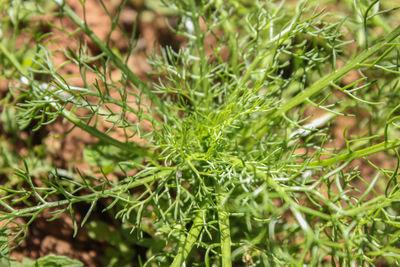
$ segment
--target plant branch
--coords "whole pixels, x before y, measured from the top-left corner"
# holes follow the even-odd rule
[[[226,194],[221,188],[216,196],[218,207],[218,218],[220,233],[220,243],[222,255],[222,267],[232,267],[231,246],[231,237],[230,230],[229,213],[227,208],[225,204]]]
[[[273,113],[269,114],[266,119],[270,120],[276,117],[282,116],[285,113],[300,104],[306,101],[310,97],[320,92],[330,85],[333,81],[334,82],[352,70],[357,68],[362,63],[369,59],[376,53],[400,35],[400,25],[390,33],[383,38],[377,43],[375,45],[364,51],[348,63],[341,68],[323,77],[306,89],[289,100]],[[250,131],[248,137],[252,135],[256,132],[256,140],[262,137],[268,129],[265,129],[265,119],[259,128],[254,128],[257,130]]]
[[[37,206],[16,210],[8,215],[3,217],[3,219],[14,217],[20,217],[31,216],[32,213],[50,208],[53,208],[65,205],[78,203],[81,202],[91,202],[96,199],[105,198],[112,196],[116,193],[137,187],[153,181],[158,178],[154,176],[150,176],[133,182],[131,184],[125,185],[116,186],[110,189],[100,191],[87,195],[81,197],[75,196],[74,198],[63,200],[51,202],[47,202],[43,204]]]
[[[400,140],[394,140],[390,141],[385,141],[375,145],[362,149],[356,151],[352,151],[347,153],[332,157],[328,159],[320,161],[321,160],[311,162],[308,166],[327,166],[340,162],[349,161],[353,160],[357,158],[361,158],[367,156],[380,152],[389,150],[400,146]]]
[[[383,39],[368,49],[364,51],[348,63],[341,68],[332,73],[329,74],[319,80],[299,94],[292,98],[284,104],[280,109],[275,112],[275,116],[280,116],[289,110],[305,101],[308,98],[320,92],[324,89],[330,85],[330,83],[334,82],[352,70],[358,67],[360,64],[369,59],[376,53],[400,35],[400,25],[390,33],[391,34],[386,35]]]
[[[100,140],[104,142],[115,146],[123,150],[126,150],[131,152],[134,151],[137,155],[148,156],[154,156],[155,154],[150,152],[136,144],[130,143],[125,143],[121,142],[98,130],[98,129],[87,124],[79,118],[74,114],[61,106],[57,101],[45,95],[45,100],[49,102],[51,106],[65,118],[81,129],[96,137]],[[19,73],[25,77],[33,86],[37,86],[37,82],[30,77],[27,72],[15,58],[13,54],[10,53],[4,45],[0,43],[0,50],[8,59],[13,65]]]
[[[84,33],[88,35],[91,39],[111,60],[127,77],[129,81],[133,84],[140,90],[144,92],[151,101],[163,114],[166,112],[165,105],[157,95],[151,91],[150,87],[144,82],[139,79],[119,57],[113,52],[109,46],[103,42],[83,20],[76,15],[76,14],[63,0],[60,5],[60,1],[53,0],[67,15]]]
[[[185,240],[180,246],[177,254],[174,260],[170,266],[171,267],[178,267],[185,266],[185,262],[197,239],[202,229],[203,224],[204,210],[200,210],[197,214],[193,221],[193,224]]]

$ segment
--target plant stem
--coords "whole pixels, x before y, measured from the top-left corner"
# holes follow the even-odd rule
[[[110,189],[105,190],[96,192],[85,196],[80,197],[76,196],[72,199],[69,199],[51,202],[47,202],[43,204],[36,206],[28,208],[16,210],[17,211],[12,213],[8,216],[4,216],[3,219],[14,217],[23,217],[30,216],[34,213],[41,210],[57,207],[70,204],[74,204],[80,202],[91,202],[95,199],[106,198],[112,196],[116,193],[120,193],[121,190],[126,190],[134,188],[145,184],[154,181],[158,177],[151,176],[149,177],[143,178],[132,183],[127,185],[116,186]]]
[[[349,72],[354,69],[358,67],[358,65],[370,58],[381,49],[393,40],[400,35],[400,25],[376,44],[363,52],[355,58],[341,68],[332,73],[327,75],[319,80],[302,92],[291,99],[283,105],[280,109],[275,112],[275,116],[280,116],[289,110],[303,102],[306,101],[307,98],[320,92],[327,87],[331,83],[342,77]]]
[[[133,152],[138,155],[145,156],[150,156],[154,158],[155,154],[147,151],[146,149],[141,147],[135,143],[125,143],[113,138],[106,134],[87,124],[80,119],[71,112],[63,108],[61,111],[62,116],[67,119],[75,125],[83,130],[87,132],[91,135],[98,138],[101,141],[117,147],[122,150]],[[52,103],[52,105],[56,110],[60,110],[61,106],[56,103]]]
[[[133,150],[137,155],[148,156],[153,156],[156,155],[150,152],[136,144],[130,143],[123,143],[118,140],[113,138],[106,134],[87,124],[79,118],[74,114],[64,108],[54,100],[47,96],[45,96],[45,100],[49,101],[51,106],[57,111],[65,118],[81,129],[96,137],[103,142],[113,145],[123,150],[132,152]],[[30,77],[21,65],[2,43],[0,43],[0,50],[10,61],[19,73],[29,80],[34,86],[37,82],[31,79]]]
[[[200,17],[199,12],[196,6],[196,1],[194,0],[189,0],[189,3],[191,15],[191,22],[193,23],[194,29],[194,33],[196,37],[196,44],[200,59],[199,70],[200,71],[199,76],[200,77],[198,81],[202,89],[202,90],[206,95],[207,96],[209,92],[209,89],[208,80],[205,76],[208,62],[208,58],[206,58],[204,44],[204,35],[201,30],[199,21]]]
[[[180,244],[179,248],[178,253],[175,258],[170,267],[178,267],[185,266],[184,264],[198,237],[202,229],[203,224],[204,210],[200,210],[197,214],[193,221],[193,224],[184,242]]]
[[[100,48],[122,72],[127,76],[128,80],[140,90],[142,90],[156,107],[164,114],[166,112],[165,105],[157,95],[151,91],[150,87],[144,82],[139,79],[119,57],[114,53],[112,51],[92,30],[84,21],[80,18],[76,14],[64,1],[60,5],[60,1],[54,0],[52,1],[58,4],[71,20],[86,34],[90,37],[93,42]]]
[[[20,73],[25,76],[27,76],[26,73],[26,71],[24,69],[12,53],[5,47],[3,43],[0,42],[0,51],[12,64],[17,70]]]
[[[125,110],[129,111],[138,116],[141,116],[153,124],[159,125],[163,125],[163,122],[156,119],[150,115],[145,113],[144,114],[140,114],[137,110],[130,106],[125,102],[123,102],[117,99],[115,99],[108,95],[103,95],[96,91],[88,89],[85,88],[84,93],[86,93],[97,97],[102,98],[108,102],[118,106]]]
[[[362,149],[355,151],[351,151],[347,153],[341,155],[335,156],[325,160],[319,161],[315,161],[311,162],[309,166],[328,166],[334,164],[338,162],[349,161],[353,160],[357,158],[361,158],[367,156],[380,152],[389,150],[400,146],[400,140],[394,140],[390,141],[385,141],[375,145]]]
[[[224,202],[227,194],[220,189],[216,197],[218,205],[218,218],[220,233],[220,243],[222,255],[222,267],[232,267],[231,248],[231,239],[230,230],[229,213]]]
[[[368,49],[364,51],[348,63],[341,68],[332,73],[328,74],[317,81],[309,87],[286,102],[277,110],[269,115],[266,119],[270,120],[276,117],[282,116],[286,112],[307,100],[310,97],[320,92],[330,85],[333,81],[334,82],[352,70],[360,66],[358,65],[369,59],[376,53],[400,35],[400,26],[399,26],[373,46]],[[250,135],[248,137],[256,132],[256,140],[262,137],[268,129],[265,129],[265,120],[261,123],[261,126],[254,131],[250,131]]]

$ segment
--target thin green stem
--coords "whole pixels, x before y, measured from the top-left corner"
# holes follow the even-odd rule
[[[193,221],[193,224],[185,240],[181,243],[179,248],[178,253],[175,258],[170,267],[178,267],[185,266],[185,262],[188,256],[199,236],[202,229],[203,223],[203,219],[205,211],[201,210],[197,212],[196,216]]]
[[[199,12],[196,6],[196,1],[194,0],[189,0],[191,15],[191,22],[193,23],[195,36],[196,36],[196,44],[200,59],[200,77],[198,82],[201,83],[202,89],[202,90],[206,95],[207,97],[209,89],[208,81],[205,76],[208,62],[208,58],[206,58],[204,44],[204,35],[201,30],[199,21],[200,17]]]
[[[327,75],[319,80],[299,94],[292,98],[288,101],[278,110],[274,113],[275,117],[280,116],[289,110],[298,105],[304,102],[308,98],[320,92],[330,85],[333,82],[339,79],[352,70],[358,67],[358,65],[370,58],[381,49],[400,35],[400,25],[376,44],[363,52],[341,68],[332,73]]]
[[[297,9],[296,16],[291,22],[289,26],[287,27],[280,33],[257,49],[258,50],[258,54],[247,69],[241,78],[236,88],[237,89],[243,88],[250,78],[254,71],[259,65],[263,61],[272,54],[273,54],[272,45],[277,42],[282,42],[282,40],[286,39],[289,34],[300,20],[302,14],[301,10],[303,6],[305,1],[301,0],[297,5]]]
[[[115,99],[108,95],[102,95],[98,92],[93,90],[87,89],[83,92],[100,98],[102,98],[108,102],[118,106],[125,110],[129,111],[138,116],[141,116],[153,124],[161,125],[164,123],[145,113],[143,114],[142,114],[137,110],[130,106],[125,102],[123,102],[117,99]]]
[[[71,122],[78,127],[87,132],[93,136],[96,137],[103,142],[113,145],[123,150],[134,151],[137,155],[148,156],[154,156],[156,155],[150,152],[136,144],[132,143],[124,143],[117,140],[89,125],[83,121],[74,114],[64,108],[54,100],[55,101],[50,101],[51,106],[57,111],[65,118]],[[32,80],[27,73],[27,72],[15,58],[13,54],[9,52],[5,46],[0,42],[0,50],[8,59],[14,66],[18,72],[29,80],[33,85],[37,81]],[[50,98],[46,100],[51,100]]]
[[[288,111],[295,107],[304,102],[310,97],[318,93],[319,93],[327,87],[333,82],[334,82],[345,75],[352,70],[357,68],[360,64],[369,59],[376,53],[400,35],[400,25],[390,33],[383,38],[377,43],[375,45],[364,51],[348,63],[341,68],[336,70],[336,71],[325,76],[297,95],[282,105],[279,109],[272,113],[267,116],[268,120],[281,116]],[[257,139],[262,137],[268,129],[265,128],[266,121],[264,120],[259,128],[255,128],[251,131],[249,136],[257,132],[256,137]]]
[[[229,58],[230,66],[232,67],[232,71],[235,75],[239,75],[238,69],[239,65],[238,63],[239,61],[239,56],[238,58],[239,52],[237,51],[238,47],[238,40],[235,38],[237,37],[234,28],[232,21],[229,20],[229,15],[230,15],[223,5],[223,2],[224,1],[220,0],[216,2],[216,8],[220,10],[220,17],[223,22],[222,26],[224,30],[227,37],[227,42],[229,49]]]
[[[220,243],[222,255],[222,267],[232,267],[231,246],[231,237],[230,230],[229,213],[225,203],[226,197],[226,193],[221,190],[216,196],[218,207],[218,218],[220,233]]]
[[[380,152],[389,150],[400,146],[400,140],[393,140],[391,141],[385,141],[376,145],[371,146],[366,148],[355,151],[353,151],[326,159],[327,160],[317,161],[311,162],[309,166],[327,166],[340,162],[349,161],[353,160],[357,158],[361,158],[367,156]]]
[[[49,208],[53,208],[65,205],[78,203],[79,202],[92,202],[94,199],[107,198],[114,195],[115,193],[119,193],[148,183],[165,176],[163,175],[156,176],[150,176],[133,182],[127,185],[116,186],[112,188],[100,191],[87,195],[79,197],[77,195],[73,198],[59,201],[49,202],[36,206],[17,210],[16,212],[10,213],[10,215],[4,217],[4,219],[11,217],[20,217],[31,216],[35,212]]]
[[[26,72],[22,66],[15,57],[14,54],[9,51],[8,50],[4,45],[4,44],[0,42],[0,50],[2,53],[11,63],[17,70],[20,73],[25,76],[27,76],[26,73]]]
[[[84,33],[88,35],[91,39],[111,60],[127,77],[130,82],[134,85],[140,90],[144,92],[151,101],[162,113],[166,113],[165,105],[157,95],[151,91],[150,87],[145,83],[139,79],[119,57],[112,51],[110,47],[106,45],[78,15],[65,3],[59,4],[60,1],[52,0],[58,4],[66,14]]]
[[[62,116],[71,122],[78,127],[87,132],[91,135],[106,143],[117,147],[123,150],[133,152],[138,155],[145,156],[149,156],[154,157],[156,154],[147,151],[147,149],[141,147],[135,143],[125,143],[113,138],[106,134],[98,130],[98,129],[87,124],[71,112],[63,108],[58,103],[52,103],[52,106],[57,110],[61,110]]]
[[[383,30],[387,33],[388,33],[391,31],[391,27],[387,21],[384,19],[386,18],[379,15],[374,15],[372,18],[373,23],[378,26],[382,27]],[[345,5],[347,5],[350,10],[354,7],[354,0],[346,0],[344,1]],[[358,14],[359,17],[362,14]]]

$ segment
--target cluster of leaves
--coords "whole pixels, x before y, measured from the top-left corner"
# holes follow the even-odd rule
[[[17,120],[20,128],[31,127],[37,130],[57,120],[60,116],[99,139],[99,146],[85,151],[86,159],[100,166],[105,178],[65,176],[55,170],[38,187],[35,183],[28,164],[16,171],[17,176],[27,183],[29,189],[0,188],[5,192],[1,197],[2,234],[9,237],[7,245],[23,240],[30,223],[41,213],[47,212],[54,218],[67,211],[72,214],[76,233],[78,229],[74,216],[74,204],[82,202],[91,204],[80,225],[85,224],[98,203],[106,198],[108,204],[103,211],[111,213],[136,236],[129,241],[148,249],[144,265],[170,266],[230,266],[243,261],[247,266],[263,266],[318,265],[329,262],[334,265],[361,265],[383,259],[390,264],[399,264],[399,189],[397,185],[398,155],[398,94],[399,53],[395,39],[400,35],[400,28],[393,29],[380,17],[394,10],[384,10],[376,0],[366,5],[356,2],[353,21],[330,21],[309,2],[299,0],[295,7],[272,1],[166,1],[169,12],[177,18],[177,26],[170,30],[185,37],[186,43],[177,50],[165,46],[150,57],[152,84],[139,79],[126,64],[127,60],[117,56],[64,1],[54,1],[59,5],[60,15],[69,17],[101,50],[100,55],[90,56],[82,43],[79,50],[65,49],[65,56],[80,69],[85,87],[76,87],[58,72],[52,60],[52,51],[38,44],[34,68],[26,68],[4,44],[0,44],[3,56],[21,77],[14,90],[18,91]],[[337,117],[358,115],[361,109],[365,115],[356,124],[362,130],[349,137],[344,129],[344,147],[332,147],[329,129]],[[361,36],[360,46],[346,52],[342,49],[349,44],[341,34],[346,25]],[[384,152],[394,159],[390,170],[379,167],[370,156]],[[374,178],[363,176],[361,170],[352,163],[357,159],[374,168]],[[108,180],[107,174],[116,170],[126,174],[123,180]],[[372,38],[375,25],[389,32],[382,37]],[[346,85],[341,79],[353,70],[358,77]],[[324,115],[320,119],[309,118],[310,110],[324,110]],[[122,79],[115,81],[109,74],[112,69],[120,69]],[[125,138],[117,140],[110,135],[114,131],[122,131]],[[96,126],[105,121],[111,125],[105,133]],[[91,84],[86,79],[88,73],[96,74],[97,79]],[[144,146],[133,142],[133,136],[145,140]],[[17,218],[28,218],[26,225],[18,223]],[[118,19],[113,19],[113,30],[117,27]],[[115,91],[119,93],[119,99],[110,95]],[[131,170],[138,170],[135,175],[127,175]],[[126,114],[136,116],[134,123]],[[339,59],[345,63],[340,68],[337,63]],[[20,202],[31,206],[21,208]],[[151,129],[142,126],[151,123]]]

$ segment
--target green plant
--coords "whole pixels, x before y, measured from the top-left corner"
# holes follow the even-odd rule
[[[81,222],[83,226],[100,200],[109,200],[104,212],[112,213],[125,228],[130,227],[137,240],[149,235],[154,242],[147,243],[147,259],[137,258],[139,264],[161,266],[230,266],[242,263],[248,266],[263,266],[320,265],[329,262],[333,265],[364,265],[381,259],[392,265],[399,264],[399,189],[397,183],[398,155],[398,93],[399,55],[397,38],[400,34],[399,26],[383,37],[366,38],[360,47],[346,50],[348,44],[341,33],[347,23],[341,20],[327,22],[324,12],[317,12],[307,1],[299,1],[295,8],[271,1],[188,1],[165,1],[178,19],[177,27],[172,30],[186,38],[186,44],[176,51],[169,47],[163,47],[149,58],[155,83],[141,80],[127,66],[128,59],[118,57],[108,43],[97,37],[87,24],[63,1],[57,1],[61,15],[69,17],[77,26],[79,32],[89,37],[102,52],[91,57],[82,43],[77,51],[68,48],[63,51],[69,62],[79,67],[85,87],[76,87],[58,72],[59,66],[54,66],[52,51],[39,44],[34,68],[24,68],[10,51],[0,42],[1,53],[22,77],[16,88],[22,101],[17,104],[17,116],[20,127],[40,128],[57,120],[60,116],[99,139],[99,149],[86,150],[87,160],[99,163],[105,179],[89,177],[67,178],[54,172],[44,180],[45,186],[35,186],[28,166],[17,169],[16,174],[28,184],[29,189],[0,188],[8,194],[1,198],[2,232],[17,242],[23,237],[29,224],[42,212],[48,212],[54,218],[67,211],[74,217],[74,204],[81,202],[90,203],[90,208]],[[349,30],[360,29],[359,33],[367,37],[382,20],[372,20],[388,13],[376,9],[378,1],[371,1],[365,7],[356,5],[355,10],[364,16],[361,24],[351,20]],[[343,129],[344,147],[332,147],[329,129],[337,116],[360,117],[356,125],[361,131],[349,134]],[[114,163],[122,173],[138,170],[136,174],[112,181],[106,178]],[[382,152],[393,158],[393,167],[381,168],[372,156]],[[376,172],[373,177],[364,177],[363,170],[354,164],[355,159],[363,162],[362,168],[372,167]],[[307,116],[312,108],[327,111],[322,121]],[[352,71],[358,73],[357,78],[346,84],[342,79]],[[108,74],[115,68],[121,71],[121,80],[115,80]],[[30,207],[15,208],[21,199],[29,199]],[[122,130],[124,139],[114,139],[110,133]],[[104,133],[96,126],[106,121],[110,127]],[[26,225],[16,224],[15,218],[28,217]],[[96,80],[90,83],[86,78],[88,73],[95,74]],[[134,136],[146,141],[141,145],[132,141]],[[108,154],[113,161],[99,161]],[[113,19],[113,29],[118,27],[118,19]],[[112,91],[120,93],[118,98],[110,96]],[[338,58],[345,64],[338,68]],[[136,120],[129,120],[128,116],[133,114]],[[206,38],[214,39],[210,46]],[[142,126],[150,122],[151,129]],[[75,222],[75,235],[79,225]]]

